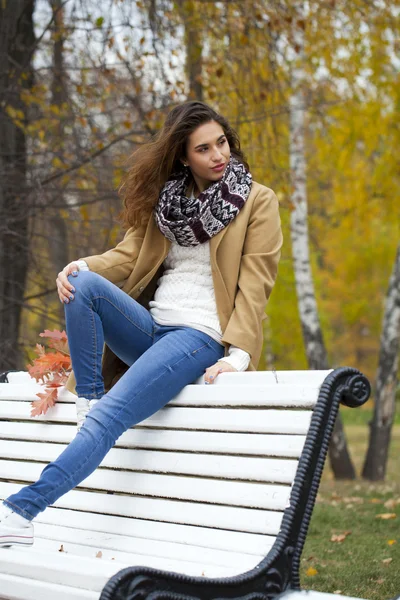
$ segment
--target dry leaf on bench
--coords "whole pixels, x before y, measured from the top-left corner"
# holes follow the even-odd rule
[[[96,558],[102,558],[102,551],[98,551],[96,554]]]

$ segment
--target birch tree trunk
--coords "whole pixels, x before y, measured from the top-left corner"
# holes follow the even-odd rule
[[[386,296],[383,322],[380,345],[379,361],[376,381],[374,413],[370,426],[369,443],[366,457],[362,472],[362,476],[366,479],[374,481],[383,480],[385,477],[391,434],[395,411],[395,406],[400,338],[400,243],[397,249],[395,261]]]
[[[318,313],[310,262],[309,247],[307,194],[306,187],[306,172],[304,130],[305,113],[304,86],[305,79],[304,62],[304,31],[306,19],[304,3],[299,2],[293,16],[292,29],[292,47],[294,54],[291,64],[291,80],[292,94],[290,100],[290,166],[292,190],[291,202],[292,206],[290,222],[293,259],[298,306],[309,369],[329,369],[328,360]],[[348,450],[340,414],[338,414],[329,450],[331,466],[335,477],[342,479],[355,479],[355,471]]]
[[[24,129],[15,122],[17,117],[26,126],[27,118],[26,106],[20,99],[21,88],[30,88],[33,80],[31,62],[35,42],[33,24],[34,0],[15,0],[11,2],[0,2],[0,138],[1,142],[0,161],[0,354],[0,370],[21,368],[18,342],[19,331],[28,264],[28,222],[29,216],[26,153],[26,140]]]
[[[186,62],[185,67],[186,73],[189,83],[189,88],[188,99],[194,100],[203,101],[203,84],[202,80],[203,58],[203,45],[202,34],[197,24],[198,20],[195,3],[191,0],[178,0],[176,3],[180,16],[184,25],[184,37],[186,53]]]

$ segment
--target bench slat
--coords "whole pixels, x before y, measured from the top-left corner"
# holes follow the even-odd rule
[[[191,408],[171,407],[167,406],[156,413],[149,418],[141,422],[140,427],[165,428],[213,431],[229,431],[263,433],[298,434],[306,435],[309,427],[312,411],[298,411],[286,410],[282,411],[271,409],[262,410],[205,408]],[[42,415],[36,419],[54,422],[76,422],[76,413],[74,405],[58,404],[45,415]],[[2,401],[0,405],[0,418],[5,419],[28,419],[30,412],[26,403],[9,401]]]
[[[250,480],[292,484],[296,472],[298,461],[294,460],[223,456],[219,455],[205,454],[178,453],[174,451],[158,451],[123,449],[112,448],[99,466],[117,469],[134,471],[190,475],[209,477],[219,477],[222,473],[224,478],[249,481]],[[0,457],[8,459],[38,461],[46,463],[55,460],[67,446],[62,444],[42,443],[4,440],[0,440]]]
[[[159,559],[161,566],[165,558],[187,562],[202,563],[205,559],[208,565],[212,565],[238,569],[253,569],[266,555],[249,555],[242,552],[235,552],[223,550],[207,549],[206,558],[204,548],[192,545],[142,539],[132,537],[125,535],[114,535],[87,530],[87,523],[85,529],[73,529],[69,527],[39,523],[35,523],[35,549],[53,548],[57,553],[62,545],[64,551],[70,554],[82,556],[94,557],[100,549],[103,559],[129,563],[132,559],[130,555],[139,556],[142,564],[147,562],[147,558],[151,556]]]
[[[74,557],[64,553],[56,552],[50,556],[33,548],[25,548],[14,546],[0,553],[0,573],[17,576],[23,575],[28,578],[35,580],[91,590],[100,592],[106,581],[110,577],[121,568],[128,567],[129,563],[123,565],[114,561],[109,561],[93,558]]]
[[[215,385],[210,386],[188,385],[168,404],[172,406],[244,406],[265,407],[272,406],[314,408],[318,396],[319,386],[284,384],[277,385],[265,384],[259,384],[247,385],[245,393],[242,387],[230,384],[222,387]],[[35,395],[44,388],[34,382],[27,384],[11,384],[0,386],[0,399],[25,402],[31,402],[39,398]],[[75,403],[76,396],[64,390],[59,395],[58,402]]]
[[[223,453],[233,455],[248,455],[290,457],[299,458],[304,445],[305,436],[288,434],[284,436],[265,434],[208,432],[205,437],[203,432],[174,430],[155,430],[140,428],[131,428],[122,435],[117,442],[116,447],[152,449],[165,449],[196,452]],[[10,439],[62,443],[69,443],[76,435],[76,425],[53,424],[40,422],[33,420],[28,422],[2,421],[0,427],[0,439]]]
[[[292,384],[296,385],[305,384],[309,385],[320,386],[324,380],[334,369],[325,370],[279,371],[261,371],[230,373],[229,372],[221,374],[213,385],[244,385],[246,386],[256,384]],[[36,382],[30,376],[27,371],[21,371],[17,372],[10,372],[7,378],[10,383],[19,383]],[[204,375],[196,380],[195,385],[204,384]]]
[[[98,600],[99,596],[98,591],[92,591],[81,588],[73,588],[64,584],[60,585],[48,582],[43,582],[13,575],[6,575],[2,572],[1,577],[1,591],[7,599],[18,600],[88,600]]]
[[[245,532],[262,533],[274,536],[278,534],[284,512],[211,504],[187,502],[154,498],[129,497],[116,494],[111,495],[80,490],[72,490],[60,498],[54,506],[68,509],[112,515],[118,515],[171,523],[194,525],[219,529]],[[3,499],[16,492],[21,488],[20,484],[7,483],[0,481],[0,497]]]
[[[139,546],[143,540],[170,542],[184,546],[192,545],[202,549],[210,549],[223,550],[231,552],[243,552],[248,554],[265,556],[268,550],[274,543],[276,537],[266,535],[223,530],[215,530],[211,528],[160,522],[138,519],[84,512],[52,507],[49,507],[35,519],[35,523],[41,523],[79,529],[87,528],[88,521],[90,524],[90,534],[97,532],[115,535],[125,535],[137,539]]]
[[[0,573],[9,575],[22,576],[36,580],[92,590],[100,592],[109,578],[120,569],[133,565],[137,566],[148,567],[184,573],[188,575],[211,577],[225,577],[238,574],[243,572],[243,566],[225,567],[208,564],[208,554],[203,552],[203,560],[198,563],[170,559],[169,557],[160,558],[153,556],[144,557],[136,554],[131,554],[128,562],[86,556],[59,551],[60,544],[51,540],[46,540],[39,538],[34,548],[12,547],[0,553]]]
[[[79,487],[94,489],[104,491],[113,491],[143,496],[167,498],[198,502],[221,504],[228,506],[238,506],[276,510],[284,510],[288,502],[290,491],[289,486],[260,483],[251,483],[236,481],[168,475],[150,473],[145,475],[133,472],[121,472],[107,469],[106,477],[103,469],[95,471],[81,483]],[[43,468],[44,464],[16,461],[0,460],[0,479],[32,483],[38,479]]]
[[[309,370],[295,371],[296,370],[271,371],[231,372],[224,373],[216,379],[215,385],[251,385],[259,383],[266,384],[289,384],[300,385],[304,384],[311,385],[320,386],[328,375],[334,370],[332,368],[327,370]],[[200,377],[196,383],[202,383],[204,377]]]

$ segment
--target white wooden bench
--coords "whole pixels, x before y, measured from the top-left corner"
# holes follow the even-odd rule
[[[136,599],[167,600],[240,598],[271,600],[288,588],[299,589],[299,563],[339,402],[359,406],[369,398],[370,388],[367,379],[355,369],[345,367],[331,371],[254,372],[221,374],[213,385],[202,385],[203,378],[186,388],[162,410],[125,433],[93,474],[35,519],[35,542],[32,548],[13,547],[0,549],[0,597],[15,600],[64,600],[99,599]],[[25,373],[8,373],[8,383],[0,383],[0,498],[5,498],[25,484],[35,481],[46,464],[57,457],[76,434],[75,396],[64,390],[57,405],[41,418],[30,418],[31,403],[40,387]]]

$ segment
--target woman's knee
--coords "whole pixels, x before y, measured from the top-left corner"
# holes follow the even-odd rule
[[[89,271],[79,271],[77,276],[68,275],[69,282],[74,286],[76,292],[73,292],[74,299],[69,304],[73,304],[75,300],[89,299],[94,293],[98,293],[102,283],[106,280],[96,273]]]

